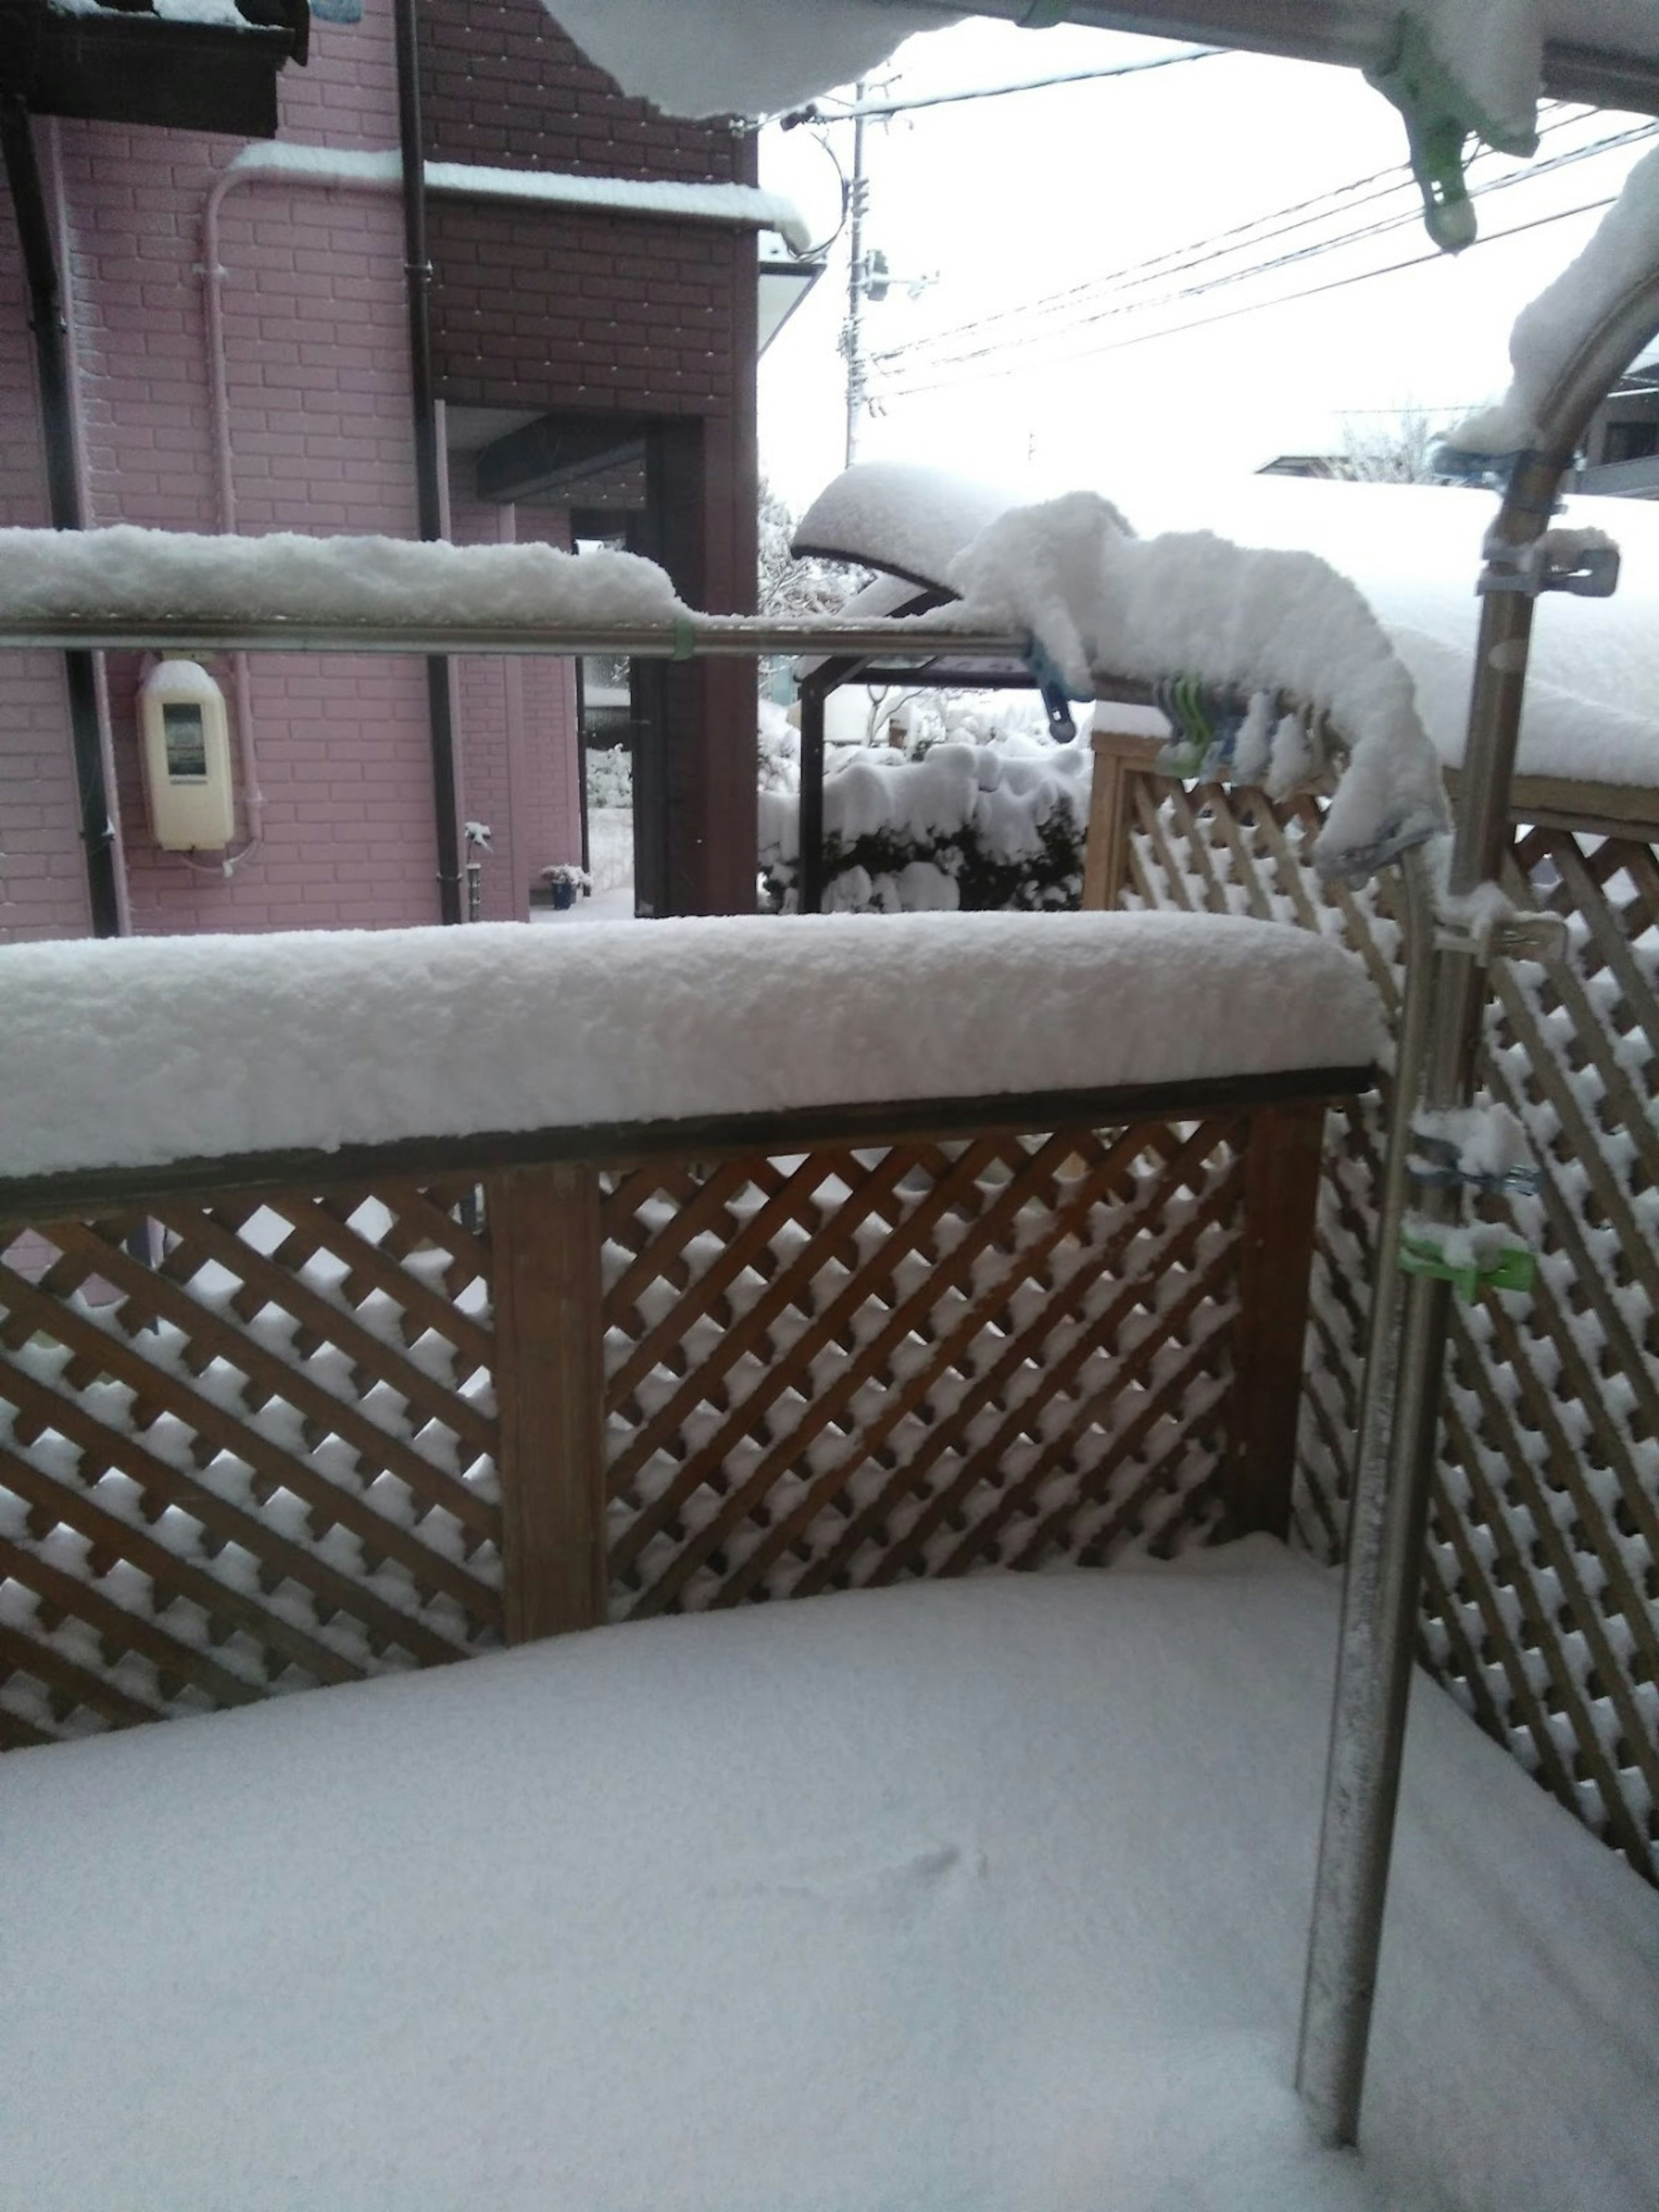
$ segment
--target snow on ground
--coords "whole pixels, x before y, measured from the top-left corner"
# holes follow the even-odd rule
[[[530,920],[534,923],[556,923],[562,927],[593,922],[612,922],[637,920],[634,884],[630,882],[579,897],[571,908],[563,909],[538,905],[531,908]]]
[[[8,612],[24,618],[97,615],[137,619],[174,614],[228,621],[277,617],[381,621],[663,623],[686,613],[665,571],[641,556],[599,550],[577,556],[541,545],[467,547],[373,537],[313,538],[283,532],[257,538],[165,532],[123,525],[81,532],[0,529],[0,599]]]
[[[1536,444],[1543,432],[1542,411],[1577,350],[1637,283],[1659,269],[1659,149],[1637,164],[1583,250],[1541,295],[1521,311],[1509,341],[1513,380],[1503,401],[1467,419],[1453,434],[1452,443],[1470,453],[1496,454],[1510,453]],[[1659,9],[1645,11],[1659,21]]]
[[[1360,2162],[1311,2149],[1289,2086],[1316,1840],[1336,1604],[1331,1579],[1260,1540],[1173,1568],[971,1579],[602,1631],[442,1670],[70,1747],[10,1753],[4,1763],[9,1911],[0,1921],[0,1974],[20,1993],[0,2029],[7,2201],[36,2212],[449,2211],[831,2212],[1647,2212],[1659,2163],[1659,1901],[1425,1680],[1417,1682]]]
[[[515,923],[409,930],[64,941],[0,947],[0,1176],[289,1148],[749,1112],[809,1105],[1083,1088],[1370,1062],[1379,1049],[1379,1007],[1358,960],[1299,928],[1206,915],[981,915],[664,920],[635,929],[529,930]]]
[[[634,811],[631,804],[590,807],[588,817],[589,838],[589,867],[595,897],[625,889],[631,894],[635,870]]]

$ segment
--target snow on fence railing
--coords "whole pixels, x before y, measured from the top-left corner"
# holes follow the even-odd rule
[[[1443,1405],[1421,1628],[1421,1652],[1463,1705],[1555,1796],[1650,1879],[1659,1878],[1659,790],[1531,778],[1516,783],[1503,884],[1517,906],[1560,914],[1569,931],[1565,960],[1495,964],[1481,1066],[1487,1093],[1521,1117],[1544,1180],[1539,1198],[1508,1201],[1540,1255],[1540,1280],[1531,1297],[1453,1307],[1453,1372]],[[1233,911],[1291,921],[1346,943],[1364,960],[1386,1005],[1397,1002],[1397,938],[1386,884],[1362,892],[1319,882],[1307,859],[1322,814],[1316,795],[1273,804],[1260,793],[1176,785],[1155,771],[1144,740],[1102,739],[1090,872],[1095,899],[1149,908]],[[1295,1496],[1297,1531],[1316,1554],[1335,1557],[1341,1542],[1364,1346],[1385,1102],[1374,1094],[1345,1102],[1328,1125]]]
[[[691,926],[732,987],[702,1002],[728,1048],[791,943],[842,974],[867,1034],[945,994],[928,948],[949,947],[964,998],[988,991],[958,1097],[877,1097],[824,1082],[825,1105],[763,1093],[693,1120],[483,1128],[416,1079],[431,1137],[366,1140],[383,1095],[318,1063],[336,1149],[290,1094],[264,1123],[192,1106],[230,1032],[149,1040],[154,1080],[131,1121],[82,1120],[54,1147],[9,1135],[0,1252],[0,1745],[33,1742],[463,1656],[498,1643],[605,1620],[1006,1563],[1038,1565],[1285,1523],[1302,1315],[1324,1102],[1363,1083],[1375,1034],[1369,992],[1347,956],[1300,935],[1226,922],[1077,917],[988,925],[1022,950],[1023,975],[971,917]],[[1281,1036],[1285,994],[1315,1016],[1272,1071],[1237,1076],[1186,1047],[1161,1080],[1100,1088],[1118,1048],[1045,1061],[1028,1009],[1046,998],[1057,1031],[1115,1000],[1131,1029],[1142,1021],[1106,946],[1164,947],[1152,970],[1164,1001],[1180,1000],[1178,946],[1220,948],[1206,985]],[[411,996],[397,936],[304,942],[358,965],[357,1020],[374,1030],[364,978],[403,1008],[428,1007],[437,1059],[462,1060],[490,1015],[441,963],[500,932],[410,933],[431,988]],[[7,975],[83,953],[78,979],[56,963],[60,1029],[94,1035],[128,993],[87,981],[118,973],[155,1013],[182,941],[12,951]],[[548,970],[604,971],[611,1006],[645,1004],[606,951],[623,933],[515,933]],[[331,1015],[327,992],[284,996],[283,940],[265,940],[277,1042],[256,1081]],[[648,928],[679,985],[682,930]],[[232,941],[184,944],[203,977]],[[1217,1026],[1216,1005],[1188,1000],[1182,1030]],[[106,1028],[106,1083],[135,1063]],[[551,1068],[558,1030],[524,1018]],[[307,1150],[249,1154],[280,1131]],[[9,1001],[44,1031],[44,998]],[[1039,1097],[1024,1087],[1044,1073],[1073,1081]],[[711,1106],[690,1068],[684,1096]]]

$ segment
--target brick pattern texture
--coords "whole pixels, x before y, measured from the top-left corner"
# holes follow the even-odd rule
[[[232,473],[228,502],[216,477],[204,214],[240,143],[214,136],[48,119],[36,125],[61,228],[60,254],[75,343],[88,520],[172,529],[413,532],[415,515],[401,226],[395,193],[328,186],[295,175],[250,179],[223,196],[218,252]],[[441,393],[451,404],[610,410],[705,420],[723,453],[752,407],[745,314],[752,313],[753,237],[710,225],[435,199],[430,208]],[[134,709],[140,658],[110,655],[105,678],[131,925],[140,931],[401,925],[438,918],[425,677],[418,660],[254,655],[247,672],[264,834],[234,868],[160,852],[150,838],[139,774]],[[433,158],[627,177],[728,180],[749,175],[749,149],[725,126],[665,121],[592,68],[535,0],[425,0],[422,12],[425,115]],[[497,843],[485,872],[485,915],[522,915],[538,867],[580,852],[573,671],[566,662],[467,663],[456,667],[465,813],[490,821]],[[32,653],[0,662],[0,939],[83,933],[89,923],[60,661]],[[360,25],[313,24],[312,65],[280,77],[281,138],[333,149],[392,148],[398,139],[391,12],[372,0]],[[8,209],[0,222],[0,520],[35,526],[46,520],[40,428],[19,257]],[[453,532],[461,540],[565,539],[566,517],[550,508],[503,511],[476,501],[470,461],[457,460],[451,483]],[[213,665],[234,706],[236,672],[228,659]],[[734,597],[731,580],[709,579],[710,600]]]

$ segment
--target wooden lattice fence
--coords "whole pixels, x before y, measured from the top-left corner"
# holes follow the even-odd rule
[[[1659,1877],[1659,795],[1521,782],[1504,874],[1512,900],[1561,914],[1569,927],[1565,958],[1494,967],[1480,1079],[1525,1122],[1544,1178],[1538,1200],[1515,1201],[1515,1216],[1541,1255],[1536,1291],[1455,1309],[1422,1624],[1421,1656],[1493,1735],[1649,1879]],[[1322,817],[1316,797],[1274,805],[1255,793],[1181,787],[1155,775],[1145,740],[1100,739],[1104,831],[1091,855],[1096,901],[1254,913],[1340,935],[1363,957],[1391,1012],[1398,1006],[1398,938],[1383,882],[1363,893],[1319,884],[1304,855]],[[1349,1101],[1331,1119],[1322,1194],[1294,1506],[1297,1534],[1321,1557],[1338,1555],[1349,1484],[1371,1268],[1383,1107],[1376,1095]]]
[[[0,1747],[28,1744],[445,1660],[561,1627],[971,1569],[1106,1559],[1128,1547],[1173,1552],[1227,1531],[1285,1526],[1324,1100],[1362,1079],[1360,1076],[1262,1081],[1232,1098],[1194,1095],[1190,1114],[1032,1133],[1021,1128],[658,1155],[617,1164],[535,1158],[232,1188],[145,1187],[125,1202],[12,1210],[0,1237]]]

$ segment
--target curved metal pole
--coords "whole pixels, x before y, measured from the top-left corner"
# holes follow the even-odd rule
[[[1407,1708],[1417,1607],[1449,1311],[1449,1285],[1432,1278],[1413,1277],[1402,1295],[1395,1263],[1412,1119],[1419,1103],[1441,1110],[1470,1103],[1485,996],[1485,973],[1472,948],[1440,945],[1425,960],[1421,923],[1408,937],[1407,1001],[1394,1096],[1350,1532],[1323,1820],[1296,2076],[1318,2137],[1337,2146],[1357,2140]],[[1483,599],[1460,806],[1450,856],[1449,889],[1457,897],[1496,877],[1504,842],[1533,621],[1530,592],[1490,591]],[[1628,364],[1659,331],[1659,270],[1636,284],[1577,348],[1541,409],[1539,446],[1519,457],[1490,540],[1504,550],[1527,548],[1547,529],[1562,481],[1590,416]],[[1424,1212],[1455,1216],[1455,1192],[1425,1193]],[[1423,1071],[1420,1102],[1413,1063]]]

